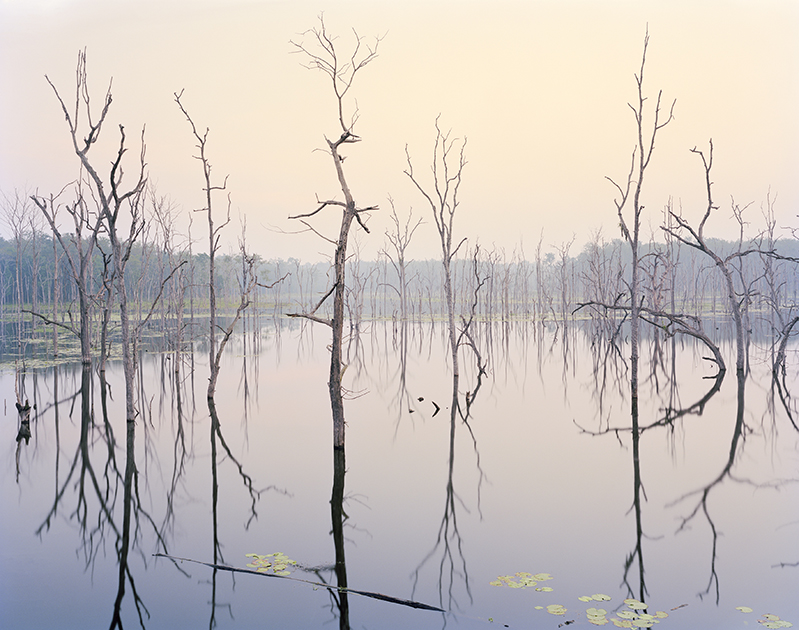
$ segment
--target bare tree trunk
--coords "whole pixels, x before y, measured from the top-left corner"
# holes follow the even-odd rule
[[[124,245],[119,237],[117,223],[120,209],[119,205],[106,209],[106,222],[111,243],[114,265],[114,276],[120,312],[123,367],[126,389],[126,416],[129,423],[134,423],[137,413],[135,406],[135,387],[136,359],[133,345],[134,339],[131,329],[125,269],[133,246],[144,225],[140,212],[144,187],[144,145],[142,144],[141,174],[138,184],[129,194],[133,195],[130,199],[131,227],[128,237]],[[124,143],[124,132],[120,126],[122,137],[119,156],[121,159]],[[112,178],[112,187],[114,191],[114,197],[118,198],[116,186]]]
[[[207,391],[207,398],[212,399],[215,393],[220,366],[219,365],[216,336],[217,325],[216,296],[215,255],[219,248],[220,231],[230,222],[230,199],[229,194],[226,219],[221,225],[215,226],[212,206],[212,191],[226,191],[227,176],[221,186],[213,186],[211,180],[211,166],[206,154],[207,139],[209,128],[201,135],[198,131],[192,119],[181,102],[183,92],[175,93],[175,100],[191,127],[193,135],[197,141],[199,155],[194,157],[200,160],[203,168],[205,202],[207,206],[199,211],[205,211],[208,223],[209,255],[209,279],[208,283],[210,316],[209,321],[209,365],[210,373]]]
[[[37,234],[39,231],[39,218],[31,215],[28,220],[30,228],[31,260],[30,300],[32,313],[37,313],[39,305],[38,302],[39,280],[39,249],[37,243]],[[36,324],[35,316],[31,315],[31,332],[32,338],[35,338]]]
[[[53,354],[54,358],[58,358],[58,328],[57,323],[59,314],[58,310],[60,298],[59,269],[60,265],[60,259],[58,251],[56,235],[54,233],[52,238],[53,254],[53,263],[54,267],[53,284],[52,313],[52,318],[53,322],[52,328]]]
[[[310,312],[288,314],[302,317],[331,326],[332,331],[331,356],[328,386],[333,420],[333,449],[345,449],[345,427],[342,385],[342,355],[346,275],[346,263],[349,232],[354,220],[368,233],[368,229],[360,216],[378,207],[372,206],[361,209],[357,207],[344,173],[343,164],[345,157],[339,152],[343,146],[360,141],[359,137],[353,133],[353,127],[357,119],[357,113],[348,125],[344,119],[344,99],[352,85],[356,74],[376,57],[380,39],[376,39],[373,47],[366,46],[366,52],[359,53],[364,40],[355,33],[356,40],[355,49],[345,65],[341,65],[340,54],[325,28],[324,22],[320,17],[320,26],[304,33],[312,39],[312,48],[303,43],[292,42],[296,50],[307,57],[309,68],[321,71],[330,78],[336,98],[341,135],[336,141],[325,138],[344,200],[324,200],[314,212],[288,217],[292,219],[300,219],[308,229],[318,234],[305,220],[330,206],[342,208],[342,216],[338,237],[335,241],[324,238],[335,245],[334,264],[335,281],[333,287]],[[330,321],[317,316],[316,312],[331,294],[333,295],[333,312]]]
[[[442,251],[443,281],[444,295],[447,312],[449,346],[453,370],[453,377],[456,383],[459,376],[458,351],[452,276],[452,262],[459,249],[466,242],[465,237],[453,248],[452,238],[454,219],[459,202],[458,193],[462,178],[463,169],[466,164],[465,155],[466,139],[459,143],[457,162],[453,165],[449,155],[459,142],[455,139],[450,139],[450,132],[442,133],[437,118],[435,123],[436,135],[432,162],[433,184],[432,192],[428,193],[415,177],[409,152],[406,146],[406,155],[408,167],[405,173],[430,205],[440,240]]]
[[[567,320],[567,315],[571,310],[571,300],[570,296],[571,290],[568,273],[569,251],[574,242],[576,237],[574,235],[569,242],[565,242],[560,246],[555,246],[560,260],[558,275],[561,296],[561,319],[565,331],[568,327]]]

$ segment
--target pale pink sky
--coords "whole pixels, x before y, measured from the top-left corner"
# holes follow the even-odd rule
[[[543,228],[545,248],[577,237],[574,254],[598,227],[609,238],[618,236],[613,187],[604,178],[624,179],[635,140],[634,120],[626,103],[636,97],[633,75],[638,69],[646,24],[651,34],[645,87],[653,102],[660,88],[668,104],[676,97],[675,120],[660,134],[645,193],[645,221],[655,229],[670,194],[690,219],[704,210],[701,163],[688,150],[713,138],[715,149],[715,198],[721,207],[706,231],[729,239],[736,235],[729,208],[731,195],[740,203],[754,202],[747,216],[752,233],[762,226],[761,208],[769,189],[777,198],[778,225],[799,226],[799,4],[793,0],[442,1],[103,0],[0,0],[0,189],[7,194],[18,188],[55,192],[78,173],[65,122],[44,74],[72,101],[77,50],[86,47],[91,90],[98,105],[112,75],[114,101],[102,144],[92,151],[97,167],[109,164],[122,122],[132,143],[145,123],[150,180],[186,212],[202,206],[201,175],[190,131],[173,100],[173,92],[185,89],[184,102],[200,127],[210,127],[208,153],[219,178],[228,173],[234,211],[247,214],[250,245],[264,257],[315,259],[332,248],[313,234],[288,236],[277,231],[298,228],[285,217],[315,208],[315,197],[340,196],[328,154],[313,150],[338,133],[331,91],[324,76],[302,68],[288,41],[316,24],[320,11],[342,45],[349,43],[353,26],[362,36],[384,35],[377,60],[363,71],[354,88],[361,116],[355,130],[364,141],[347,149],[346,170],[359,206],[381,205],[370,221],[371,235],[358,232],[363,257],[374,258],[389,224],[389,194],[402,215],[411,207],[426,220],[411,249],[414,258],[437,257],[439,250],[429,212],[404,174],[406,142],[420,174],[428,170],[437,113],[455,136],[468,136],[467,159],[455,234],[512,251],[522,243],[530,258]],[[332,238],[338,215],[331,212],[315,225]],[[227,227],[225,250],[237,240],[238,224]],[[201,224],[195,221],[194,237],[202,237]]]

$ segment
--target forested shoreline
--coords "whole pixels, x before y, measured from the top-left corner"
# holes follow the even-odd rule
[[[625,289],[623,277],[629,272],[630,256],[621,239],[606,241],[599,234],[576,253],[570,246],[536,245],[532,259],[519,249],[513,250],[478,248],[477,273],[488,280],[478,296],[478,315],[486,319],[526,319],[553,322],[571,316],[578,305],[604,295],[612,300]],[[52,310],[56,294],[63,310],[58,321],[67,322],[72,303],[77,299],[75,284],[69,281],[69,266],[63,254],[54,249],[51,235],[27,233],[17,240],[0,238],[0,303],[5,321],[11,321],[19,306],[29,320],[32,310],[47,316]],[[682,245],[651,242],[643,247],[648,303],[661,304],[667,293],[680,313],[723,315],[726,311],[724,288],[714,266],[702,255]],[[198,315],[208,310],[208,254],[191,252],[190,247],[175,250],[157,240],[133,247],[125,279],[128,290],[143,309],[152,306],[163,284],[166,295],[179,288],[184,298],[183,310],[187,315],[194,307]],[[267,259],[256,254],[254,258],[258,278],[270,283],[280,279],[271,289],[260,285],[253,293],[254,307],[274,318],[298,308],[309,308],[330,288],[332,273],[330,263]],[[402,318],[400,268],[392,257],[383,254],[376,260],[361,260],[356,253],[348,259],[348,318],[354,323],[361,319]],[[738,273],[746,287],[748,307],[753,311],[769,311],[773,305],[782,311],[792,311],[799,301],[799,278],[791,261],[770,260],[764,255],[745,257]],[[403,317],[411,321],[436,318],[443,313],[440,260],[405,261],[407,312]],[[242,254],[218,255],[215,285],[223,307],[235,307],[239,300],[242,277]],[[458,288],[456,300],[464,314],[470,308],[475,276],[474,250],[455,261],[454,274]],[[101,294],[104,277],[104,253],[109,245],[101,240],[91,259],[90,275],[93,294]],[[762,246],[762,239],[739,243],[708,238],[714,249],[724,254]],[[799,258],[799,239],[769,242],[769,248],[785,259]],[[167,279],[174,265],[186,261],[182,277]]]
[[[578,253],[568,247],[546,246],[541,238],[530,261],[521,251],[475,248],[453,262],[454,299],[458,317],[473,317],[477,322],[534,323],[558,327],[588,320],[595,334],[609,341],[628,335],[629,313],[598,308],[593,303],[611,304],[628,291],[625,283],[630,263],[629,251],[621,240],[606,241],[599,234]],[[75,358],[80,344],[75,332],[79,313],[77,289],[64,256],[46,233],[25,234],[18,240],[0,239],[0,289],[4,362],[29,356]],[[208,254],[192,252],[188,246],[175,251],[158,239],[133,246],[127,269],[126,281],[134,321],[148,320],[139,332],[139,349],[181,353],[187,350],[187,343],[206,340],[208,311]],[[402,266],[386,251],[376,260],[359,260],[356,252],[347,262],[346,325],[351,332],[370,320],[418,323],[444,321],[446,313],[440,260],[403,261]],[[697,318],[715,344],[734,334],[730,326],[717,325],[731,316],[721,273],[699,253],[678,243],[648,243],[642,248],[644,305],[652,309]],[[743,257],[737,270],[748,331],[776,349],[799,308],[799,279],[792,259],[799,258],[799,240],[788,239],[765,244],[781,258],[760,255]],[[330,289],[333,275],[330,263],[264,259],[254,255],[254,274],[265,280],[253,289],[243,318],[245,331],[269,322],[285,322],[286,314],[311,309]],[[101,356],[103,318],[108,318],[106,353],[119,357],[119,320],[103,290],[109,285],[103,256],[109,245],[100,241],[93,255],[89,275],[93,298],[90,314],[93,357]],[[229,322],[240,303],[246,262],[240,253],[217,256],[215,277],[218,313]],[[714,249],[725,255],[765,245],[762,239],[746,242],[710,240]],[[653,318],[652,322],[669,334],[666,321]],[[326,317],[330,307],[324,305],[318,312]],[[651,326],[642,333],[650,336]]]

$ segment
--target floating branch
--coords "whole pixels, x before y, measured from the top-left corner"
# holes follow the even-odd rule
[[[342,592],[350,593],[418,609],[439,612],[447,612],[441,608],[410,600],[403,599],[374,592],[364,591],[349,588],[337,587],[324,583],[271,573],[266,573],[255,570],[238,568],[225,565],[208,563],[191,559],[173,556],[157,552],[153,557],[163,557],[174,561],[189,562],[206,566],[214,569],[236,573],[243,573],[266,577],[296,581],[314,586]]]

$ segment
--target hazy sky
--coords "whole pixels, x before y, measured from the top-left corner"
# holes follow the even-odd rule
[[[96,167],[107,170],[118,140],[118,123],[125,124],[131,150],[127,172],[133,176],[140,128],[145,124],[149,178],[186,213],[203,205],[201,172],[189,127],[173,100],[173,92],[185,90],[183,100],[199,127],[210,127],[208,153],[219,181],[227,174],[235,222],[226,229],[225,252],[237,241],[239,212],[247,215],[249,244],[264,257],[316,259],[332,247],[313,234],[289,235],[279,232],[300,228],[286,216],[315,209],[315,198],[341,197],[329,155],[317,150],[338,133],[333,96],[326,76],[303,68],[289,41],[317,24],[320,11],[342,48],[352,44],[352,28],[367,38],[382,35],[378,58],[360,74],[353,90],[361,115],[355,129],[363,142],[346,148],[346,173],[359,206],[380,205],[369,221],[371,236],[357,230],[363,257],[371,258],[384,243],[391,195],[401,216],[411,209],[426,220],[411,248],[415,259],[438,256],[437,235],[428,210],[404,173],[406,143],[419,175],[428,175],[436,115],[455,137],[468,137],[467,160],[455,233],[511,253],[522,244],[529,259],[542,232],[546,250],[576,236],[575,253],[600,226],[608,239],[619,235],[613,188],[604,176],[624,180],[636,138],[631,109],[646,25],[651,33],[644,86],[652,105],[660,89],[667,104],[676,99],[675,120],[660,133],[645,192],[645,221],[655,231],[670,194],[689,219],[700,217],[705,207],[701,161],[688,150],[713,138],[715,197],[720,206],[706,232],[731,239],[736,233],[729,202],[754,202],[747,215],[752,233],[762,226],[761,209],[768,191],[777,196],[778,225],[799,226],[799,6],[795,0],[425,1],[107,0],[0,0],[0,190],[9,195],[15,188],[54,192],[76,176],[78,164],[58,102],[43,75],[47,74],[68,102],[73,102],[76,53],[86,47],[93,102],[99,105],[112,75],[114,99],[102,142],[90,153]],[[332,210],[314,225],[333,237],[340,213]],[[202,216],[195,214],[193,234],[204,245]]]

